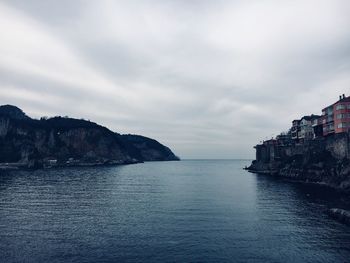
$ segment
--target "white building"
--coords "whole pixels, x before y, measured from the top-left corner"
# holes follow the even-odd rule
[[[321,117],[317,115],[312,115],[310,116],[304,116],[300,121],[300,133],[299,138],[305,140],[310,140],[314,138],[315,137],[313,125],[315,120],[319,119]]]

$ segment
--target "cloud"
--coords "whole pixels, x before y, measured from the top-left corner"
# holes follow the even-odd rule
[[[91,119],[122,133],[138,133],[155,138],[168,145],[182,158],[251,158],[255,155],[251,146],[267,137],[289,128],[291,120],[310,113],[320,113],[321,108],[337,99],[338,95],[349,91],[350,77],[350,40],[349,19],[350,5],[347,0],[273,1],[160,1],[154,0],[132,1],[58,1],[5,1],[0,4],[0,30],[1,34],[0,51],[0,103],[14,103],[36,117],[43,115],[67,115]]]

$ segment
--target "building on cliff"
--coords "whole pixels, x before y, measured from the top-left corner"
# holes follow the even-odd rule
[[[349,130],[350,128],[350,96],[346,98],[344,94],[342,98],[334,105],[334,115],[335,133],[345,132]]]
[[[276,139],[277,145],[282,146],[288,145],[292,144],[291,132],[290,130],[287,132],[283,132],[276,136]]]
[[[314,135],[314,139],[318,138],[323,137],[323,125],[322,121],[323,117],[321,115],[320,117],[313,120],[312,123],[313,131]]]
[[[247,169],[251,172],[263,174],[267,174],[300,181],[321,183],[350,193],[350,97],[347,97],[343,94],[338,101],[322,110],[322,116],[313,115],[304,117],[293,121],[291,129],[287,133],[283,133],[276,137],[254,146],[256,153],[256,158]]]
[[[300,134],[299,138],[302,140],[309,140],[315,138],[314,128],[313,127],[313,123],[314,121],[319,119],[321,116],[317,115],[312,115],[308,116],[305,116],[301,119],[300,124]]]
[[[346,132],[350,130],[350,96],[346,97],[344,93],[343,95],[339,96],[339,100],[333,104],[327,107],[322,110],[323,137],[330,134]]]
[[[340,96],[338,101],[327,107],[322,110],[322,115],[313,115],[305,116],[300,119],[296,119],[292,121],[292,126],[288,132],[282,133],[276,137],[255,146],[256,152],[256,160],[265,163],[272,163],[285,158],[293,156],[301,156],[308,152],[311,153],[318,152],[320,156],[326,151],[330,152],[334,158],[350,158],[350,96],[346,97],[345,94]]]
[[[292,139],[296,142],[302,142],[306,140],[310,140],[316,137],[319,133],[319,131],[314,129],[315,123],[317,123],[321,116],[317,115],[312,115],[308,116],[304,116],[299,120],[294,120],[292,121],[291,134]]]
[[[322,117],[323,129],[323,136],[326,136],[330,134],[334,133],[334,116],[333,105],[330,105],[322,110],[322,114],[323,118]]]
[[[290,130],[291,134],[291,138],[297,143],[306,141],[336,133],[348,132],[350,129],[350,96],[346,97],[345,94],[340,96],[338,101],[322,109],[322,116],[316,115],[305,116],[300,119],[292,120],[292,126]]]
[[[301,120],[297,120],[297,119],[292,121],[291,134],[291,138],[294,140],[298,140],[300,135],[300,131],[301,129],[300,124]]]

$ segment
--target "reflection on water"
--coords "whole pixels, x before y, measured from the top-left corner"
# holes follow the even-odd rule
[[[336,206],[337,198],[321,187],[291,183],[264,176],[249,174],[241,169],[250,161],[223,161],[194,160],[177,162],[158,162],[116,167],[59,169],[55,170],[21,171],[0,174],[0,258],[5,262],[173,262],[345,262],[350,259],[350,228],[330,219],[323,212],[327,206]]]

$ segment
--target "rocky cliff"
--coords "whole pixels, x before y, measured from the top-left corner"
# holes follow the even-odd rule
[[[172,152],[169,148],[152,139],[141,136],[133,135],[121,135],[95,123],[88,121],[63,117],[45,118],[38,120],[30,118],[20,109],[10,105],[0,106],[0,168],[12,167],[16,168],[21,167],[30,168],[75,165],[121,164],[134,163],[147,161],[180,160]]]
[[[308,141],[298,144],[279,145],[278,143],[265,143],[256,145],[256,160],[253,161],[251,166],[246,169],[252,172],[268,174],[280,177],[301,181],[322,183],[350,193],[350,133],[341,133],[330,136]]]

